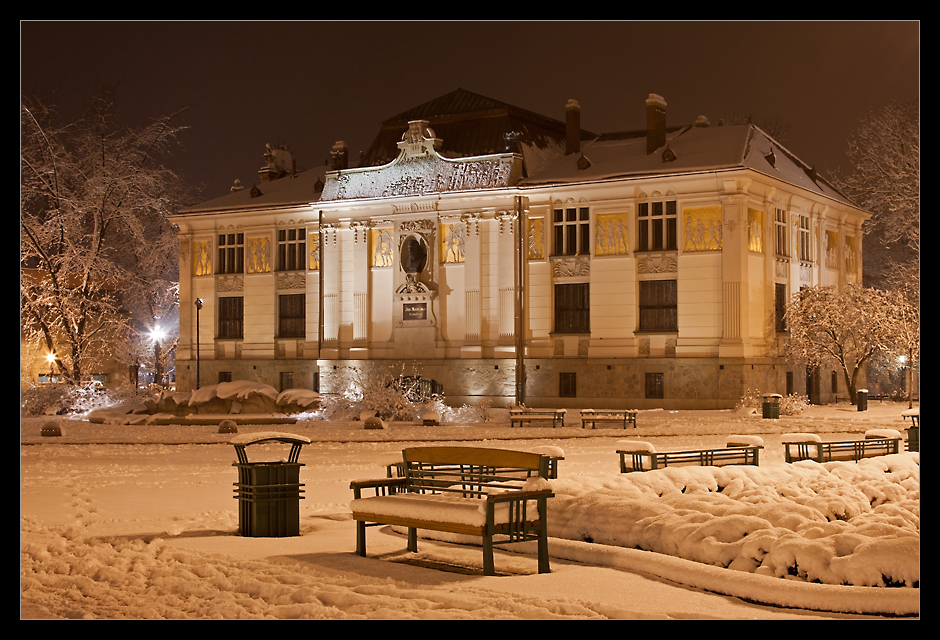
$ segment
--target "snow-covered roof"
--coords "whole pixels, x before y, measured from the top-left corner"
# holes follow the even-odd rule
[[[756,126],[745,124],[725,126],[687,126],[672,129],[666,136],[666,145],[648,154],[645,132],[627,132],[620,134],[605,134],[583,145],[581,151],[558,157],[520,182],[518,186],[530,186],[677,175],[702,172],[749,169],[782,181],[788,184],[852,206],[857,206],[788,150]]]
[[[557,144],[540,145],[537,151],[530,143],[526,148],[523,177],[511,185],[497,180],[476,190],[514,186],[524,188],[535,188],[552,185],[649,178],[663,176],[738,170],[751,170],[803,190],[857,209],[855,204],[794,154],[755,125],[696,126],[671,126],[666,129],[666,145],[648,154],[645,130],[601,134],[583,142],[579,151],[565,155],[565,149]],[[328,199],[335,201],[382,197],[384,195],[361,185],[386,183],[401,184],[399,160],[407,154],[403,149],[399,157],[387,164],[335,171],[326,165],[258,185],[182,210],[181,215],[300,206],[321,200],[323,186],[327,184]],[[446,154],[429,153],[425,159],[408,157],[412,172],[422,176],[418,163],[441,163]],[[473,157],[474,164],[506,162],[504,152]],[[337,182],[360,185],[336,198],[329,185]],[[434,188],[440,191],[467,190],[444,185]]]

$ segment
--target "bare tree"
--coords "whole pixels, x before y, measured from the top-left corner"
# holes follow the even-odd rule
[[[24,97],[21,103],[21,302],[23,340],[42,343],[55,357],[60,373],[75,383],[104,359],[121,355],[134,332],[151,324],[155,315],[168,315],[176,301],[173,296],[178,273],[175,231],[166,217],[181,196],[180,179],[161,163],[183,128],[176,123],[177,115],[160,117],[139,128],[125,127],[118,121],[114,94],[99,92],[80,121],[64,126],[56,125],[52,108],[36,99]]]
[[[834,286],[806,288],[792,297],[786,308],[785,317],[789,335],[784,352],[790,361],[814,367],[835,363],[842,371],[852,404],[857,403],[857,387],[860,375],[868,361],[881,349],[890,351],[896,337],[892,324],[895,315],[888,294],[881,290],[850,285],[840,294]]]
[[[852,173],[838,180],[839,185],[862,206],[873,213],[871,225],[882,225],[884,232],[884,240],[889,243],[901,243],[919,252],[919,107],[913,101],[892,101],[888,105],[864,118],[854,136],[849,140],[847,154],[852,164]]]
[[[846,175],[836,175],[832,182],[873,216],[864,226],[867,235],[864,268],[866,282],[880,288],[892,288],[892,276],[904,273],[902,281],[919,280],[918,266],[919,260],[919,107],[915,101],[892,101],[882,108],[861,119],[859,127],[848,143],[847,155],[851,163],[851,171]]]

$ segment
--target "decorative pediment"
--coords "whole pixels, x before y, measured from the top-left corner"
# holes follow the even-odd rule
[[[488,189],[512,186],[521,174],[521,156],[509,153],[452,159],[442,157],[438,152],[440,141],[428,127],[428,121],[418,120],[409,123],[409,128],[398,145],[401,150],[399,157],[388,165],[329,172],[320,200],[328,201],[349,199],[431,195],[444,192]]]

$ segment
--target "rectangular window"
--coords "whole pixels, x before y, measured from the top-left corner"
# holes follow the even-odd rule
[[[294,388],[293,383],[293,372],[283,372],[283,370],[280,374],[280,391],[283,391]]]
[[[573,208],[555,209],[553,220],[553,255],[590,255],[589,237],[590,233],[590,221],[589,208],[585,207]]]
[[[660,399],[664,398],[664,373],[645,373],[645,398]]]
[[[218,299],[218,338],[223,339],[239,339],[243,338],[243,297],[223,297]]]
[[[775,316],[776,332],[784,332],[787,330],[786,326],[785,315],[787,302],[786,285],[777,283],[775,286]]]
[[[652,280],[639,282],[639,331],[678,331],[677,314],[677,280]]]
[[[218,375],[218,383],[232,382],[232,372],[228,371],[220,371]]]
[[[675,250],[677,246],[677,201],[666,201],[664,202],[639,203],[637,213],[637,251],[663,250]]]
[[[218,258],[217,273],[224,274],[244,273],[244,233],[218,234]]]
[[[799,258],[801,261],[810,262],[812,261],[811,250],[811,241],[809,217],[801,215],[799,218]]]
[[[561,372],[559,374],[559,397],[577,397],[577,373]]]
[[[277,271],[286,271],[305,270],[306,251],[305,232],[305,228],[293,228],[291,229],[280,229],[278,233],[277,256]]]
[[[579,283],[575,284],[556,284],[554,288],[555,296],[554,304],[555,314],[555,323],[554,332],[559,333],[590,333],[590,285],[586,283]]]
[[[287,294],[278,296],[279,306],[278,337],[283,338],[304,338],[306,334],[305,313],[305,294]]]
[[[775,231],[775,253],[779,256],[789,256],[788,246],[788,233],[787,212],[783,209],[776,209],[774,225]]]

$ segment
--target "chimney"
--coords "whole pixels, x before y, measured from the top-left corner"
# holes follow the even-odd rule
[[[348,168],[348,147],[344,141],[337,141],[333,146],[331,153],[333,170],[343,170]]]
[[[580,105],[576,100],[570,99],[565,106],[566,116],[566,155],[580,151]]]
[[[664,100],[661,96],[651,93],[646,101],[647,127],[647,155],[666,144],[666,104]]]

